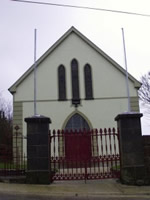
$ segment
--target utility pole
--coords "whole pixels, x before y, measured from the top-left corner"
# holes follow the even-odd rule
[[[36,39],[37,35],[37,31],[35,28],[34,33],[34,115],[37,115],[37,92],[36,77],[36,69],[37,71],[36,67],[37,69],[36,62],[36,43],[37,37]]]
[[[129,87],[128,74],[127,63],[126,50],[125,43],[124,30],[122,27],[122,33],[123,43],[124,55],[124,59],[126,74],[126,86],[127,90],[128,104],[128,112],[131,112],[131,110],[130,98]]]

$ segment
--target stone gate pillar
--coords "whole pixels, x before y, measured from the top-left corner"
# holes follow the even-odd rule
[[[51,122],[50,118],[38,115],[37,116],[29,117],[30,118],[25,118],[25,122],[27,123],[27,179],[27,183],[36,184],[49,184],[50,182],[50,158],[49,139],[49,134],[48,136],[49,130],[49,123],[51,123]]]
[[[121,182],[127,184],[140,185],[144,184],[145,173],[144,164],[144,150],[142,142],[141,125],[140,119],[143,115],[140,113],[123,113],[125,114],[120,114],[114,119],[117,121],[118,129],[119,127],[120,145],[121,165]]]

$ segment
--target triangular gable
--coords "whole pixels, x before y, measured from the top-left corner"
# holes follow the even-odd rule
[[[125,75],[126,75],[126,73],[124,69],[117,63],[105,53],[98,47],[81,33],[75,28],[72,26],[66,33],[51,46],[37,61],[36,63],[37,67],[45,58],[61,44],[70,34],[74,32],[77,35],[85,42],[102,56],[107,60],[115,67]],[[16,81],[8,90],[12,93],[12,94],[16,92],[16,87],[31,73],[34,69],[34,64]],[[141,83],[139,81],[135,79],[132,75],[128,73],[128,76],[130,80],[134,83],[134,87],[138,89],[139,87],[140,89]]]

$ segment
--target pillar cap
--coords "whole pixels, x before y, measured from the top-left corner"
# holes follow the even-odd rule
[[[119,119],[132,118],[140,118],[144,115],[142,113],[132,112],[125,112],[120,114],[119,114],[115,117],[115,121],[118,121]]]
[[[36,115],[29,117],[25,118],[25,120],[23,121],[28,122],[44,122],[51,123],[51,119],[48,117],[41,115]]]

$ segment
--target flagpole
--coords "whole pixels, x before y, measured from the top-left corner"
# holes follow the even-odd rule
[[[127,62],[126,52],[125,41],[124,30],[122,27],[122,36],[123,42],[124,56],[125,67],[126,73],[126,86],[127,90],[128,104],[128,112],[131,112],[131,110],[130,98],[129,87],[128,75]]]
[[[37,96],[36,92],[37,93],[36,78],[36,66],[37,68],[36,63],[36,45],[37,35],[37,31],[38,30],[34,29],[34,115],[37,115],[37,104],[36,106],[37,102],[37,97],[36,94]]]

